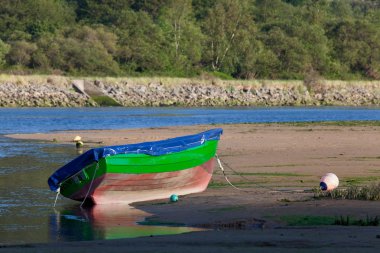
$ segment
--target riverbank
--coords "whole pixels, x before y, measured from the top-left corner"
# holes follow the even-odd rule
[[[195,79],[181,78],[74,78],[59,76],[0,76],[0,107],[77,107],[107,105],[119,105],[131,107],[146,106],[274,106],[311,106],[326,105],[349,106],[380,106],[380,81],[339,81],[317,80],[307,82],[291,80],[287,81],[259,80],[223,80],[212,78]]]
[[[210,231],[171,236],[162,236],[106,241],[56,243],[46,244],[32,244],[0,248],[0,252],[117,252],[121,250],[128,252],[253,252],[324,252],[376,252],[380,246],[380,236],[379,227],[367,226],[340,226],[330,224],[326,221],[348,217],[352,220],[374,219],[380,212],[378,201],[322,199],[315,198],[311,189],[318,187],[320,177],[327,172],[334,172],[340,178],[340,187],[346,187],[350,185],[366,185],[380,180],[380,166],[378,137],[380,129],[379,124],[343,124],[301,123],[299,124],[253,124],[217,125],[211,127],[223,127],[224,131],[218,150],[220,158],[239,174],[234,173],[226,166],[228,177],[237,186],[243,188],[246,192],[233,189],[227,184],[220,171],[216,169],[209,187],[205,192],[182,197],[178,203],[170,204],[163,200],[133,204],[136,208],[151,214],[150,220],[159,223],[168,222],[213,229]],[[74,146],[72,139],[77,135],[81,135],[85,143],[85,149],[95,146],[150,141],[199,132],[210,128],[211,126],[187,126],[179,127],[115,130],[70,131],[41,134],[20,134],[7,136],[14,138],[39,140],[61,144],[66,143]]]

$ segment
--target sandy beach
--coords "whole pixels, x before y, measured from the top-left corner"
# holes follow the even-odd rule
[[[122,144],[156,140],[195,133],[219,126],[225,130],[218,149],[218,155],[224,163],[229,179],[242,190],[235,189],[228,185],[218,167],[215,170],[212,181],[205,192],[181,197],[179,202],[169,205],[166,200],[138,203],[134,203],[134,207],[152,215],[152,219],[162,222],[174,222],[209,229],[208,231],[169,236],[159,236],[117,240],[18,245],[0,247],[0,252],[172,252],[315,252],[377,252],[380,248],[380,226],[348,226],[308,224],[304,226],[290,224],[289,219],[313,217],[349,217],[357,219],[380,216],[380,203],[376,201],[329,199],[316,199],[312,190],[318,187],[320,177],[329,171],[334,173],[340,178],[340,187],[346,187],[351,184],[366,185],[380,181],[380,125],[346,126],[315,124],[292,125],[288,124],[239,124],[232,125],[194,126],[141,129],[79,131],[58,132],[41,134],[20,134],[8,136],[14,138],[63,143],[75,146],[72,140],[76,135],[81,136],[85,144],[84,150],[97,146]]]

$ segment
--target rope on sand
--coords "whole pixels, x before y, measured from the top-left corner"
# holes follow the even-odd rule
[[[215,156],[217,160],[219,167],[221,170],[226,181],[234,188],[241,191],[246,191],[246,190],[239,188],[232,184],[228,178],[222,165],[221,161],[218,156],[217,153]]]
[[[222,161],[221,160],[217,154],[215,156],[217,160],[219,167],[220,168],[222,172],[224,177],[228,183],[230,185],[235,189],[239,190],[240,191],[246,192],[248,193],[253,191],[251,191],[242,189],[232,184],[228,178],[226,174],[222,164],[223,164],[235,174],[239,176],[246,181],[256,185],[261,188],[263,188],[269,190],[273,193],[282,192],[298,192],[302,193],[306,192],[310,192],[313,191],[309,189],[307,190],[289,190],[285,189],[281,190],[275,189],[271,187],[265,186],[253,181],[242,175],[231,167],[226,162]]]

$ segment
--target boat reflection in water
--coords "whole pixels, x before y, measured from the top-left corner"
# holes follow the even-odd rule
[[[169,235],[178,234],[196,231],[204,231],[204,229],[191,227],[182,226],[179,224],[150,222],[145,219],[153,215],[127,205],[96,205],[90,208],[82,209],[78,207],[65,209],[60,211],[56,211],[50,217],[49,228],[49,236],[51,241],[71,241],[94,240],[132,238],[156,235]]]

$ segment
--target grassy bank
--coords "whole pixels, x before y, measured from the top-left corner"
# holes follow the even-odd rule
[[[0,74],[0,83],[9,82],[18,84],[39,83],[43,84],[48,83],[59,85],[65,85],[69,84],[74,80],[81,80],[94,81],[96,80],[107,83],[124,83],[140,85],[147,85],[151,83],[159,83],[166,86],[173,86],[181,84],[201,84],[208,85],[210,84],[224,86],[247,86],[259,88],[260,87],[279,87],[288,88],[300,86],[304,86],[310,89],[323,87],[330,88],[358,87],[367,88],[378,88],[380,91],[380,81],[369,81],[361,80],[363,81],[354,80],[350,81],[334,80],[316,80],[313,85],[308,84],[301,80],[236,80],[238,79],[230,80],[225,80],[211,76],[191,78],[161,77],[95,77],[97,76],[88,77],[48,75],[16,75]]]

